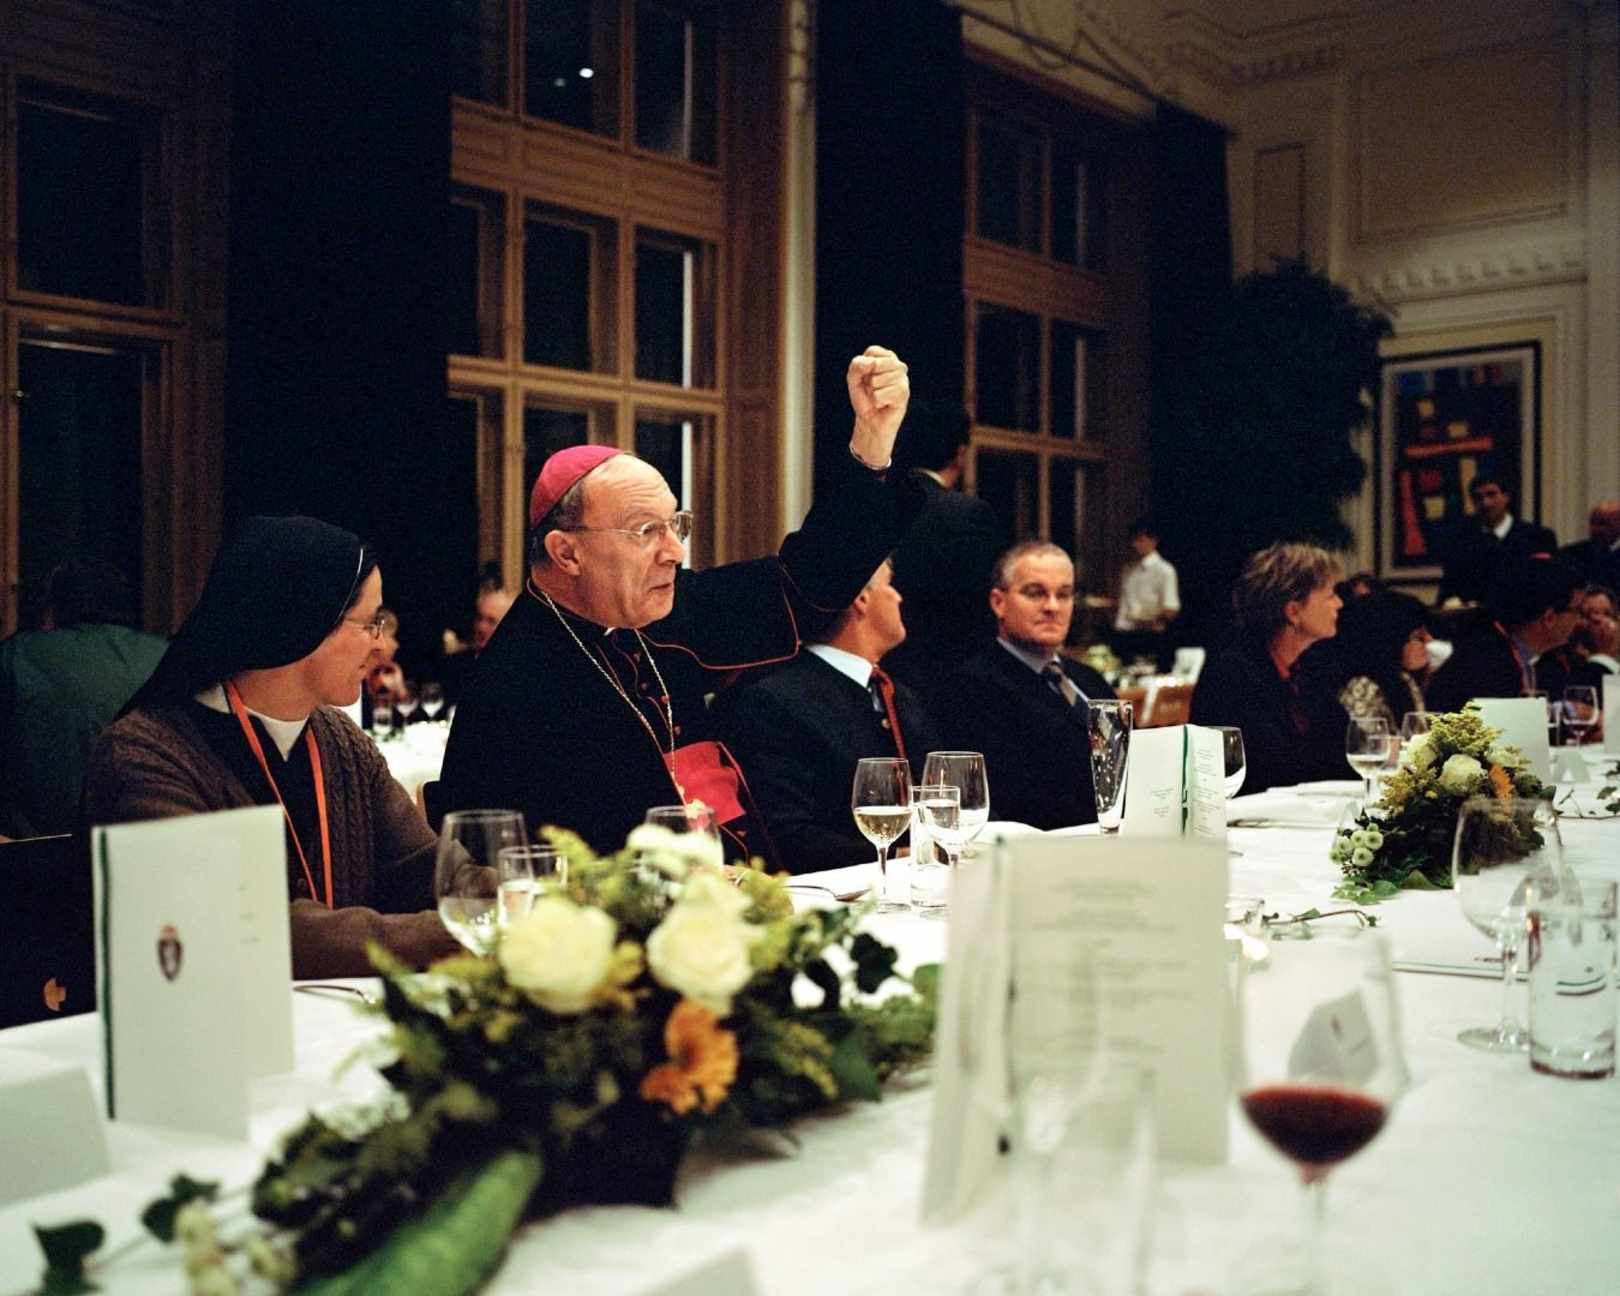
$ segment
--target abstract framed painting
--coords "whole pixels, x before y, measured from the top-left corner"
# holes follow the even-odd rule
[[[1377,520],[1377,566],[1380,577],[1400,585],[1438,580],[1447,539],[1473,511],[1468,486],[1483,472],[1500,478],[1513,495],[1513,513],[1532,519],[1539,513],[1541,343],[1528,341],[1504,345],[1387,357],[1380,369],[1375,508]]]

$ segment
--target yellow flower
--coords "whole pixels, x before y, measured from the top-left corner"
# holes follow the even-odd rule
[[[671,1060],[654,1068],[643,1079],[639,1093],[645,1101],[666,1103],[677,1115],[685,1115],[701,1102],[704,1113],[712,1113],[722,1103],[738,1069],[738,1047],[734,1033],[718,1028],[716,1014],[695,1001],[683,998],[669,1015],[664,1034],[666,1048]]]

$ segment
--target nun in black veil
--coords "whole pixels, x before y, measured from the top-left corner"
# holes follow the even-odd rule
[[[436,839],[367,736],[338,708],[355,702],[377,642],[383,583],[376,562],[356,535],[307,517],[252,517],[218,556],[198,604],[121,718],[104,731],[92,755],[84,794],[87,823],[106,824],[279,803],[286,813],[293,974],[297,979],[369,975],[366,943],[375,940],[417,967],[458,949],[433,910],[432,875]]]

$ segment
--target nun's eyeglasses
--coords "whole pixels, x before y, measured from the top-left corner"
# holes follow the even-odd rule
[[[594,532],[619,534],[629,537],[639,548],[649,549],[659,542],[666,531],[678,542],[684,543],[692,533],[695,515],[689,510],[676,511],[667,521],[649,521],[636,528],[598,527],[575,526],[562,529],[574,532]]]
[[[379,608],[379,612],[369,619],[341,618],[343,623],[361,630],[374,640],[379,639],[385,626],[385,612]]]

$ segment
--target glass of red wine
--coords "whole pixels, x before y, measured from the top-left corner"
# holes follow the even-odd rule
[[[1295,1164],[1303,1186],[1305,1225],[1297,1245],[1257,1248],[1244,1262],[1244,1289],[1320,1294],[1335,1290],[1330,1280],[1337,1269],[1324,1254],[1325,1184],[1330,1170],[1359,1152],[1377,1136],[1407,1081],[1388,946],[1380,934],[1367,929],[1310,923],[1301,931],[1280,932],[1244,965],[1241,981],[1242,1051],[1238,1080],[1239,1106],[1265,1141]]]

